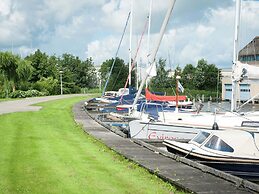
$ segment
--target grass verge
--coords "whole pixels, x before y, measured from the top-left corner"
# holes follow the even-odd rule
[[[101,143],[83,132],[80,126],[76,125],[73,119],[71,108],[73,104],[85,98],[83,97],[75,97],[38,104],[44,107],[39,112],[29,112],[8,114],[0,116],[0,134],[1,138],[0,145],[0,193],[92,193],[174,193],[177,191],[170,185],[165,183],[154,175],[152,175],[142,168],[118,155]]]

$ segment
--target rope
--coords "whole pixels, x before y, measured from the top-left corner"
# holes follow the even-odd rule
[[[109,73],[108,78],[105,84],[102,94],[103,97],[105,92],[105,91],[107,87],[111,74],[114,67],[117,56],[122,42],[124,35],[125,34],[128,23],[131,13],[132,12],[129,12],[126,22],[125,26],[124,27],[123,33],[120,40],[115,56],[114,60]]]
[[[137,132],[134,136],[130,137],[133,138],[137,136],[141,131],[143,131],[146,126],[150,124],[151,120],[150,120]],[[147,130],[148,132],[148,129]]]

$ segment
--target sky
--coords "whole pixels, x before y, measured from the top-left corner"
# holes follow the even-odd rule
[[[132,19],[132,57],[145,66],[148,60],[147,57],[152,51],[157,40],[160,28],[169,4],[169,0],[153,0],[152,9],[150,31],[150,41],[148,41],[148,34],[144,27],[146,23],[151,0],[22,0],[0,0],[0,47],[1,51],[11,51],[24,57],[38,49],[50,55],[60,56],[64,53],[69,53],[79,57],[83,60],[92,56],[95,65],[99,65],[104,61],[114,57],[131,7],[131,1],[133,6]],[[156,58],[162,58],[167,60],[167,68],[174,68],[178,65],[183,68],[186,64],[191,64],[196,65],[199,59],[204,58],[209,64],[213,63],[220,68],[230,68],[232,64],[234,28],[235,4],[235,0],[177,0],[172,14]],[[259,1],[246,0],[242,1],[239,46],[240,50],[256,36],[259,36]],[[128,25],[118,55],[128,63],[129,59],[129,39],[130,25]],[[144,35],[138,50],[138,46],[144,30]]]

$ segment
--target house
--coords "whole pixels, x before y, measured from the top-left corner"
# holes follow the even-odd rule
[[[248,63],[246,64],[257,66],[259,67],[259,36],[257,36],[241,50],[240,51],[238,55],[238,59],[243,63]],[[237,97],[238,101],[245,101],[259,94],[259,76],[258,79],[248,80],[243,80],[243,81],[239,83],[238,88]],[[222,69],[222,100],[231,100],[232,86],[231,75],[232,69]],[[258,102],[259,100],[259,96],[253,100]]]

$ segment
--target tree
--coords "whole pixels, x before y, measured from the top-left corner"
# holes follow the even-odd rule
[[[59,60],[58,65],[58,69],[62,71],[63,71],[64,92],[65,91],[69,91],[67,92],[72,93],[72,91],[79,91],[81,87],[82,88],[94,88],[97,84],[97,80],[96,71],[94,65],[94,64],[91,58],[87,58],[85,61],[81,61],[79,58],[67,53],[63,54],[61,59]],[[66,88],[67,85],[67,90]]]
[[[53,78],[54,77],[47,77],[49,78],[42,77],[40,80],[35,83],[35,89],[38,89],[36,90],[46,93],[44,94],[56,95],[54,94],[59,94],[60,92],[59,82],[58,80]]]
[[[119,58],[116,58],[114,65],[114,67],[111,73],[111,75],[109,79],[109,82],[107,86],[106,90],[118,90],[119,88],[123,88],[125,84],[128,77],[128,65],[125,65],[124,60]],[[109,59],[102,63],[100,70],[99,70],[101,74],[101,80],[104,86],[108,78],[108,75],[112,66],[114,59]],[[132,79],[133,86],[136,80]]]
[[[92,88],[96,87],[97,83],[97,79],[96,70],[93,63],[92,58],[89,58],[84,61],[78,64],[75,70],[76,75],[76,79],[75,81],[76,85],[77,85],[82,88]]]
[[[43,77],[47,78],[48,77],[53,76],[51,77],[55,77],[56,71],[54,64],[50,63],[49,62],[49,56],[45,53],[43,53],[38,49],[35,53],[30,55],[25,58],[26,60],[31,61],[31,65],[33,66],[34,70],[31,77],[30,81],[32,82],[36,82],[42,78]]]
[[[193,79],[194,79],[195,70],[196,70],[194,66],[191,64],[187,64],[184,68],[181,74],[181,81],[184,86],[185,87],[189,89],[194,89]]]
[[[173,85],[172,80],[173,82],[172,78],[169,77],[169,71],[165,70],[166,62],[166,60],[161,58],[160,58],[157,65],[157,75],[151,79],[150,84],[151,88],[154,90],[159,90],[167,88],[172,88]]]
[[[199,59],[197,66],[195,70],[193,82],[196,89],[203,90],[215,90],[217,86],[217,81],[219,69],[213,64],[208,64],[206,60],[202,59],[200,61]]]
[[[29,79],[32,73],[33,69],[33,68],[30,63],[30,62],[27,61],[22,59],[18,56],[8,52],[1,52],[0,55],[0,68],[3,75],[5,81],[6,81],[11,85],[13,93],[16,89],[16,85],[17,86],[19,82],[24,81]]]

